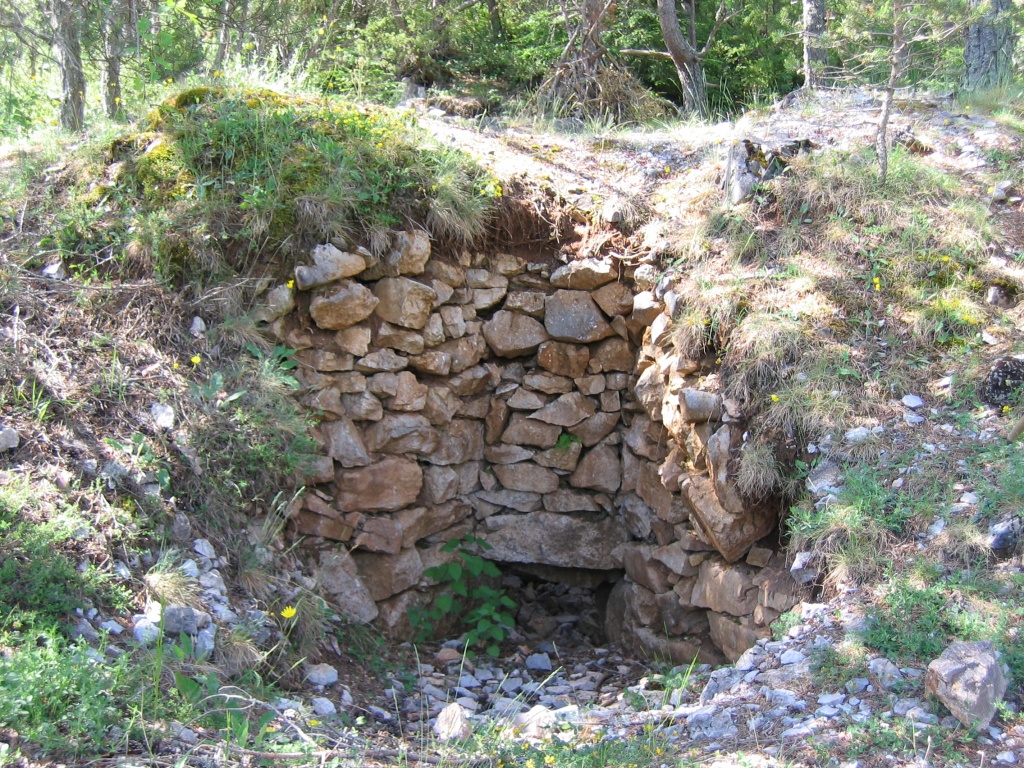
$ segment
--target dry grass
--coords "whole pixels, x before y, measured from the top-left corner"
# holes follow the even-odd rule
[[[766,442],[746,444],[740,456],[736,482],[742,494],[750,499],[759,500],[781,490],[784,485],[784,474],[775,452],[775,446]]]
[[[166,605],[182,605],[196,607],[201,607],[200,590],[198,582],[181,570],[180,563],[181,556],[178,550],[166,550],[157,562],[144,578],[144,582],[150,594],[156,601]]]

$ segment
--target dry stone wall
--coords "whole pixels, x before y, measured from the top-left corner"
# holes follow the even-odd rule
[[[393,635],[408,632],[408,608],[428,602],[436,588],[424,571],[452,556],[442,551],[444,543],[472,532],[488,541],[490,559],[538,568],[603,571],[618,581],[609,600],[607,630],[612,639],[641,652],[679,660],[735,658],[767,631],[767,623],[796,602],[798,591],[778,555],[755,544],[776,526],[769,508],[747,505],[730,482],[729,461],[743,439],[738,406],[721,400],[695,363],[672,353],[670,308],[678,302],[664,284],[654,291],[649,266],[636,270],[610,257],[552,265],[503,254],[433,255],[425,232],[404,232],[382,259],[321,244],[295,272],[295,279],[268,292],[256,314],[277,340],[296,350],[303,403],[322,416],[314,435],[323,453],[304,482],[308,491],[289,508],[291,526],[319,549],[319,586],[356,621],[376,622]]]

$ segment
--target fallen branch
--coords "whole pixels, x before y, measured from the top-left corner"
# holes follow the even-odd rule
[[[628,56],[649,57],[665,59],[671,60],[671,55],[667,52],[643,49],[620,49],[618,53]]]

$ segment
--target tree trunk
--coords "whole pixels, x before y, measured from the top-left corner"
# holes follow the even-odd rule
[[[582,25],[580,45],[580,58],[583,63],[584,71],[591,72],[604,54],[605,50],[603,44],[604,8],[602,0],[582,0]]]
[[[1013,11],[1013,0],[987,0],[988,9],[978,23],[969,25],[965,33],[964,70],[961,86],[964,91],[970,92],[995,88],[1009,83],[1012,78],[1013,55],[1016,44],[1016,35],[1010,15]],[[971,7],[977,9],[986,0],[970,0]]]
[[[53,46],[61,77],[61,100],[59,122],[62,129],[80,133],[84,128],[84,111],[86,87],[82,62],[80,39],[80,25],[81,11],[72,0],[52,0],[49,10],[50,22],[54,33]]]
[[[821,78],[824,68],[827,64],[828,58],[827,50],[822,46],[822,38],[826,30],[826,0],[803,0],[803,51],[805,86],[812,89],[822,84]]]
[[[389,5],[392,17],[397,29],[404,34],[409,34],[409,28],[402,10],[397,0],[389,0]]]
[[[884,182],[887,176],[888,162],[888,139],[887,130],[892,108],[895,90],[906,69],[909,43],[907,38],[904,14],[907,7],[906,3],[898,2],[894,7],[894,22],[892,50],[890,57],[890,74],[886,87],[875,138],[877,159],[879,166],[880,178]]]
[[[657,0],[658,16],[662,35],[667,49],[676,67],[682,89],[685,110],[702,118],[707,117],[708,109],[705,79],[700,55],[683,34],[679,25],[675,0]]]
[[[487,0],[487,5],[492,34],[492,39],[496,42],[504,40],[506,35],[500,13],[499,6],[497,0]]]
[[[123,105],[120,74],[121,70],[121,59],[126,43],[126,30],[129,18],[127,0],[111,0],[103,19],[103,57],[101,75],[101,88],[105,114],[112,120],[122,121],[126,118]]]
[[[232,5],[231,0],[223,0],[221,7],[221,11],[218,38],[218,44],[212,64],[212,68],[215,72],[221,70],[226,57],[228,48],[230,41],[230,17],[232,10]]]

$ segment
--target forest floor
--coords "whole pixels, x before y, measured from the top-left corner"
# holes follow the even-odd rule
[[[420,123],[442,143],[467,152],[501,180],[506,196],[541,213],[567,241],[551,260],[616,251],[627,260],[652,262],[689,291],[696,324],[712,326],[727,366],[730,335],[748,318],[814,303],[815,342],[833,364],[827,373],[787,359],[807,386],[793,394],[779,377],[760,393],[766,419],[803,408],[820,417],[799,422],[820,427],[802,447],[793,517],[803,526],[794,540],[820,570],[816,598],[778,619],[772,639],[722,670],[682,668],[600,647],[556,648],[517,631],[496,661],[474,659],[438,645],[392,647],[370,630],[320,616],[307,619],[312,646],[301,646],[309,570],[288,546],[266,555],[279,531],[240,530],[233,539],[215,521],[188,517],[189,495],[201,495],[212,510],[250,479],[227,464],[291,449],[265,439],[271,422],[230,423],[222,405],[259,395],[257,412],[293,418],[281,386],[282,360],[258,347],[230,361],[223,350],[247,340],[245,328],[222,328],[220,337],[192,324],[198,307],[145,278],[66,268],[38,206],[54,204],[91,149],[56,159],[41,146],[0,149],[0,177],[22,193],[4,199],[0,257],[4,319],[0,411],[0,609],[0,765],[359,765],[602,766],[983,766],[1023,761],[1024,577],[1020,547],[991,532],[1020,529],[1024,476],[1019,451],[1004,440],[1018,406],[982,403],[979,389],[993,360],[1024,351],[1016,294],[1024,289],[1024,119],[1011,110],[974,115],[981,107],[927,98],[899,101],[891,132],[899,138],[888,185],[871,182],[877,94],[840,90],[794,98],[731,123],[565,135],[530,126],[422,115]],[[1011,685],[990,727],[966,728],[923,691],[926,665],[953,639],[991,639],[1009,662]],[[137,642],[148,601],[173,597],[220,618],[247,604],[239,595],[262,590],[268,608],[231,636],[232,655],[211,666],[197,648]],[[747,137],[768,148],[808,139],[812,158],[795,161],[795,178],[732,207],[722,201],[727,147]],[[454,741],[442,742],[432,730],[431,709],[457,695],[487,703]],[[177,443],[153,427],[164,401],[192,435],[238,433],[232,442]],[[262,668],[252,659],[260,626],[279,639]],[[316,686],[294,650],[326,675]],[[552,615],[573,594],[545,594]],[[276,504],[271,494],[246,511],[255,517]],[[69,610],[76,640],[62,640]],[[847,409],[835,420],[825,402]]]

